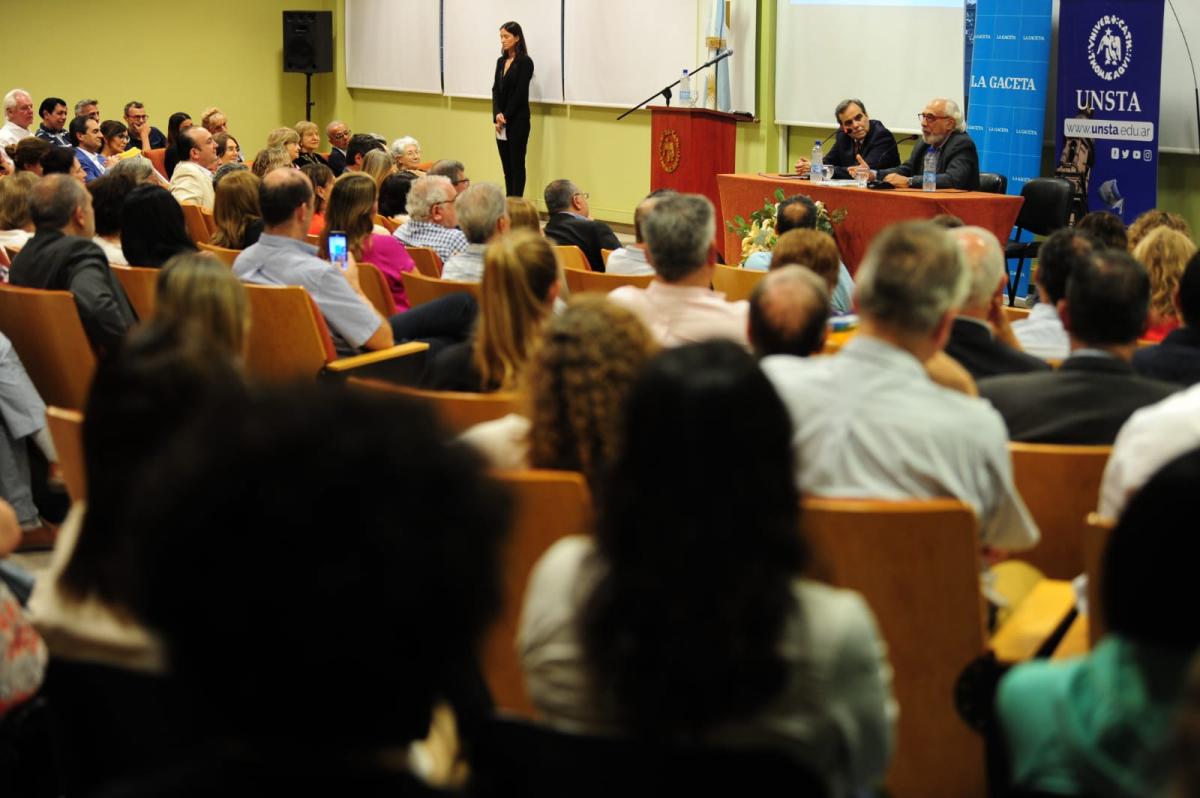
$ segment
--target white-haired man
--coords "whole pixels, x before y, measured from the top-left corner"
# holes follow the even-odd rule
[[[479,183],[471,186],[459,195],[455,203],[459,224],[469,244],[466,250],[445,261],[441,279],[465,282],[482,282],[484,270],[484,252],[489,242],[509,229],[510,222],[504,192],[499,186],[489,183]]]
[[[931,150],[937,155],[937,185],[939,189],[954,188],[974,191],[979,189],[979,161],[976,146],[967,133],[963,113],[955,101],[943,97],[932,100],[918,116],[921,125],[922,139],[913,149],[908,161],[895,168],[872,171],[871,179],[881,179],[897,187],[922,187],[925,154]]]
[[[468,241],[463,232],[457,228],[456,200],[458,195],[449,177],[434,175],[428,175],[414,180],[405,203],[410,218],[393,233],[407,247],[426,247],[434,250],[443,263],[467,249]]]
[[[0,158],[6,158],[3,153],[3,148],[33,135],[29,128],[33,121],[34,115],[34,107],[31,95],[23,89],[16,88],[9,91],[3,98],[3,108],[6,120],[4,125],[0,129]]]

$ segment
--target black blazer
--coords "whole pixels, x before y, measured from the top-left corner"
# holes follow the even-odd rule
[[[346,153],[338,148],[331,147],[331,152],[327,164],[333,173],[335,177],[340,176],[345,169],[346,163]]]
[[[889,130],[879,120],[871,120],[867,134],[858,152],[872,169],[879,170],[900,166],[900,159],[897,144]],[[839,130],[833,148],[824,156],[823,164],[836,166],[833,175],[835,179],[847,179],[851,175],[846,167],[857,166],[855,141],[843,131]]]
[[[1159,344],[1140,349],[1133,355],[1133,368],[1139,374],[1146,377],[1178,383],[1187,387],[1200,382],[1200,329],[1181,327],[1170,332]]]
[[[993,376],[1051,370],[1049,363],[996,340],[990,329],[983,324],[971,319],[957,318],[944,351],[966,368],[976,381]]]
[[[939,150],[937,177],[937,188],[954,188],[977,191],[980,185],[979,174],[979,161],[976,146],[968,134],[964,132],[952,132]],[[893,169],[886,169],[878,172],[877,177],[881,178],[886,175],[894,173],[909,177],[909,187],[921,187],[924,157],[929,145],[920,140],[913,149],[907,162]]]
[[[494,123],[496,115],[503,113],[507,124],[526,122],[530,119],[529,96],[529,86],[534,70],[534,63],[528,55],[517,55],[507,73],[504,72],[505,55],[501,55],[497,60],[492,91],[492,118]]]
[[[562,245],[576,245],[584,252],[593,271],[602,272],[606,270],[600,249],[617,249],[622,246],[609,226],[603,222],[579,217],[568,212],[558,212],[551,215],[544,229],[545,236]]]
[[[1063,362],[1058,371],[994,377],[981,381],[978,386],[982,396],[992,402],[1005,420],[1011,440],[1025,442],[1094,445],[1111,445],[1121,427],[1134,411],[1163,399],[1179,389],[1178,385],[1137,376],[1127,362],[1111,357],[1073,355]]]

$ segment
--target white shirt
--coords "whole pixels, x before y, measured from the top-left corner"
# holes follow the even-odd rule
[[[651,331],[661,346],[668,347],[714,339],[729,339],[749,349],[747,329],[749,305],[747,301],[727,302],[723,293],[696,286],[673,285],[656,279],[643,289],[632,286],[623,286],[608,293],[610,299],[636,313]]]
[[[11,121],[7,121],[0,129],[0,149],[16,143],[33,135],[29,130],[18,125]]]
[[[624,247],[611,252],[605,269],[608,274],[635,275],[652,275],[656,273],[647,260],[645,250],[637,247]]]
[[[1106,518],[1117,519],[1133,495],[1161,468],[1176,458],[1200,445],[1200,383],[1154,404],[1136,411],[1122,427],[1116,439],[1102,478],[1098,512]]]
[[[180,203],[191,202],[207,209],[212,209],[215,197],[215,192],[212,181],[213,175],[208,169],[192,161],[180,161],[176,166],[170,181],[170,191],[173,197]]]
[[[123,249],[119,243],[114,243],[96,234],[92,240],[104,251],[110,265],[129,265],[123,254]]]
[[[529,437],[531,422],[525,417],[514,413],[510,413],[501,418],[476,424],[466,430],[459,436],[459,440],[468,443],[482,454],[492,468],[503,470],[525,469],[529,467]]]
[[[452,257],[444,263],[441,279],[465,282],[481,282],[484,270],[483,256],[486,248],[486,244],[469,244],[466,250]]]
[[[1023,350],[1028,354],[1044,359],[1065,360],[1070,354],[1070,339],[1052,303],[1040,302],[1032,308],[1027,318],[1012,323],[1011,327]]]
[[[921,363],[907,351],[860,333],[832,357],[803,358],[777,354],[763,359],[762,366],[793,418],[797,484],[805,495],[890,499],[953,497],[972,506],[980,520],[982,542],[1008,551],[1030,549],[1039,539],[1038,529],[1014,486],[1006,428],[1000,415],[985,401],[938,386],[929,379]]]

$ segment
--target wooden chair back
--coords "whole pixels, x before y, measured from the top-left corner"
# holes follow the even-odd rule
[[[414,307],[454,293],[470,293],[479,301],[481,287],[479,283],[469,282],[451,281],[428,277],[416,271],[402,273],[401,276],[410,305]]]
[[[47,410],[47,421],[50,433],[59,457],[59,462],[70,499],[74,502],[86,501],[86,470],[84,462],[82,436],[83,415],[79,411],[50,406]]]
[[[621,286],[631,285],[641,288],[648,286],[654,280],[654,275],[633,275],[611,274],[600,272],[584,271],[574,268],[563,269],[568,288],[572,293],[593,292],[607,293]]]
[[[201,215],[208,233],[210,239],[216,233],[217,227],[215,220],[214,212],[212,209],[201,206]]]
[[[405,247],[412,258],[418,271],[425,276],[433,278],[440,278],[442,271],[442,262],[436,251],[427,247]]]
[[[143,150],[142,153],[152,164],[155,170],[165,179],[170,179],[166,173],[165,160],[165,148],[158,148],[156,149]]]
[[[72,293],[65,291],[50,291],[0,284],[0,331],[10,339],[31,380],[45,403],[65,408],[80,409],[85,405],[91,380],[96,367],[96,358],[84,331]]]
[[[305,239],[308,244],[319,247],[320,245],[320,235],[306,234]]]
[[[377,213],[374,218],[374,223],[385,228],[389,233],[393,233],[401,224],[393,219]]]
[[[609,258],[614,250],[601,248],[601,252],[602,262],[607,265]]]
[[[714,290],[724,293],[727,301],[736,301],[748,299],[755,286],[768,273],[736,267],[732,267],[716,263],[712,281]]]
[[[386,280],[382,273],[375,265],[368,262],[358,263],[359,281],[364,294],[377,311],[386,318],[396,313],[396,307],[394,297]]]
[[[481,658],[484,674],[498,709],[528,717],[533,716],[533,706],[526,692],[524,676],[515,646],[515,642],[524,595],[531,570],[545,551],[559,539],[569,535],[590,534],[592,516],[591,499],[585,480],[580,473],[546,470],[496,472],[495,477],[513,492],[515,499],[514,519],[503,557],[503,606],[499,617],[485,638]]]
[[[227,248],[204,242],[198,242],[197,245],[200,251],[211,253],[228,266],[232,267],[237,257],[243,250]]]
[[[894,673],[893,689],[901,710],[896,736],[896,748],[886,781],[889,794],[898,798],[951,798],[986,795],[984,740],[960,720],[954,706],[954,683],[964,667],[986,650],[984,606],[979,587],[978,524],[971,508],[956,500],[887,501],[811,498],[803,500],[801,526],[812,553],[812,576],[862,594],[877,619]]]
[[[181,203],[186,227],[189,237],[196,243],[209,243],[211,236],[208,225],[204,218],[201,207],[193,203]]]
[[[1036,548],[1014,555],[1039,569],[1048,577],[1056,579],[1072,579],[1084,571],[1083,540],[1088,514],[1097,507],[1101,478],[1111,450],[1111,446],[1084,446],[1018,443],[1009,443],[1013,466],[1015,484],[1037,524],[1042,538]]]
[[[298,286],[268,286],[244,284],[249,302],[251,320],[247,345],[246,368],[249,375],[266,380],[314,379],[325,364],[335,357],[327,328],[306,291]]]
[[[1092,512],[1088,517],[1083,539],[1085,567],[1084,572],[1087,576],[1087,613],[1089,642],[1093,648],[1106,632],[1106,626],[1100,597],[1102,585],[1104,554],[1115,525],[1115,520],[1102,517]]]
[[[1009,323],[1027,319],[1030,313],[1030,309],[1004,305],[1002,310]]]
[[[120,282],[140,320],[144,321],[153,317],[156,307],[156,288],[160,269],[144,267],[112,265],[110,269],[115,277]]]
[[[521,412],[522,400],[520,394],[509,392],[477,393],[427,390],[375,380],[352,377],[347,382],[352,386],[396,394],[429,404],[448,431],[456,435],[477,424],[501,418],[511,413]]]
[[[555,254],[560,266],[564,269],[575,269],[583,271],[591,271],[591,265],[583,251],[577,245],[554,245]]]

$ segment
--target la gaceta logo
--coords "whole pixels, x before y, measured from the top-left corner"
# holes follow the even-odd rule
[[[1131,60],[1133,45],[1131,32],[1123,19],[1114,15],[1105,15],[1098,20],[1091,30],[1088,42],[1088,57],[1090,65],[1097,75],[1104,80],[1111,81],[1118,79],[1127,71]]]

